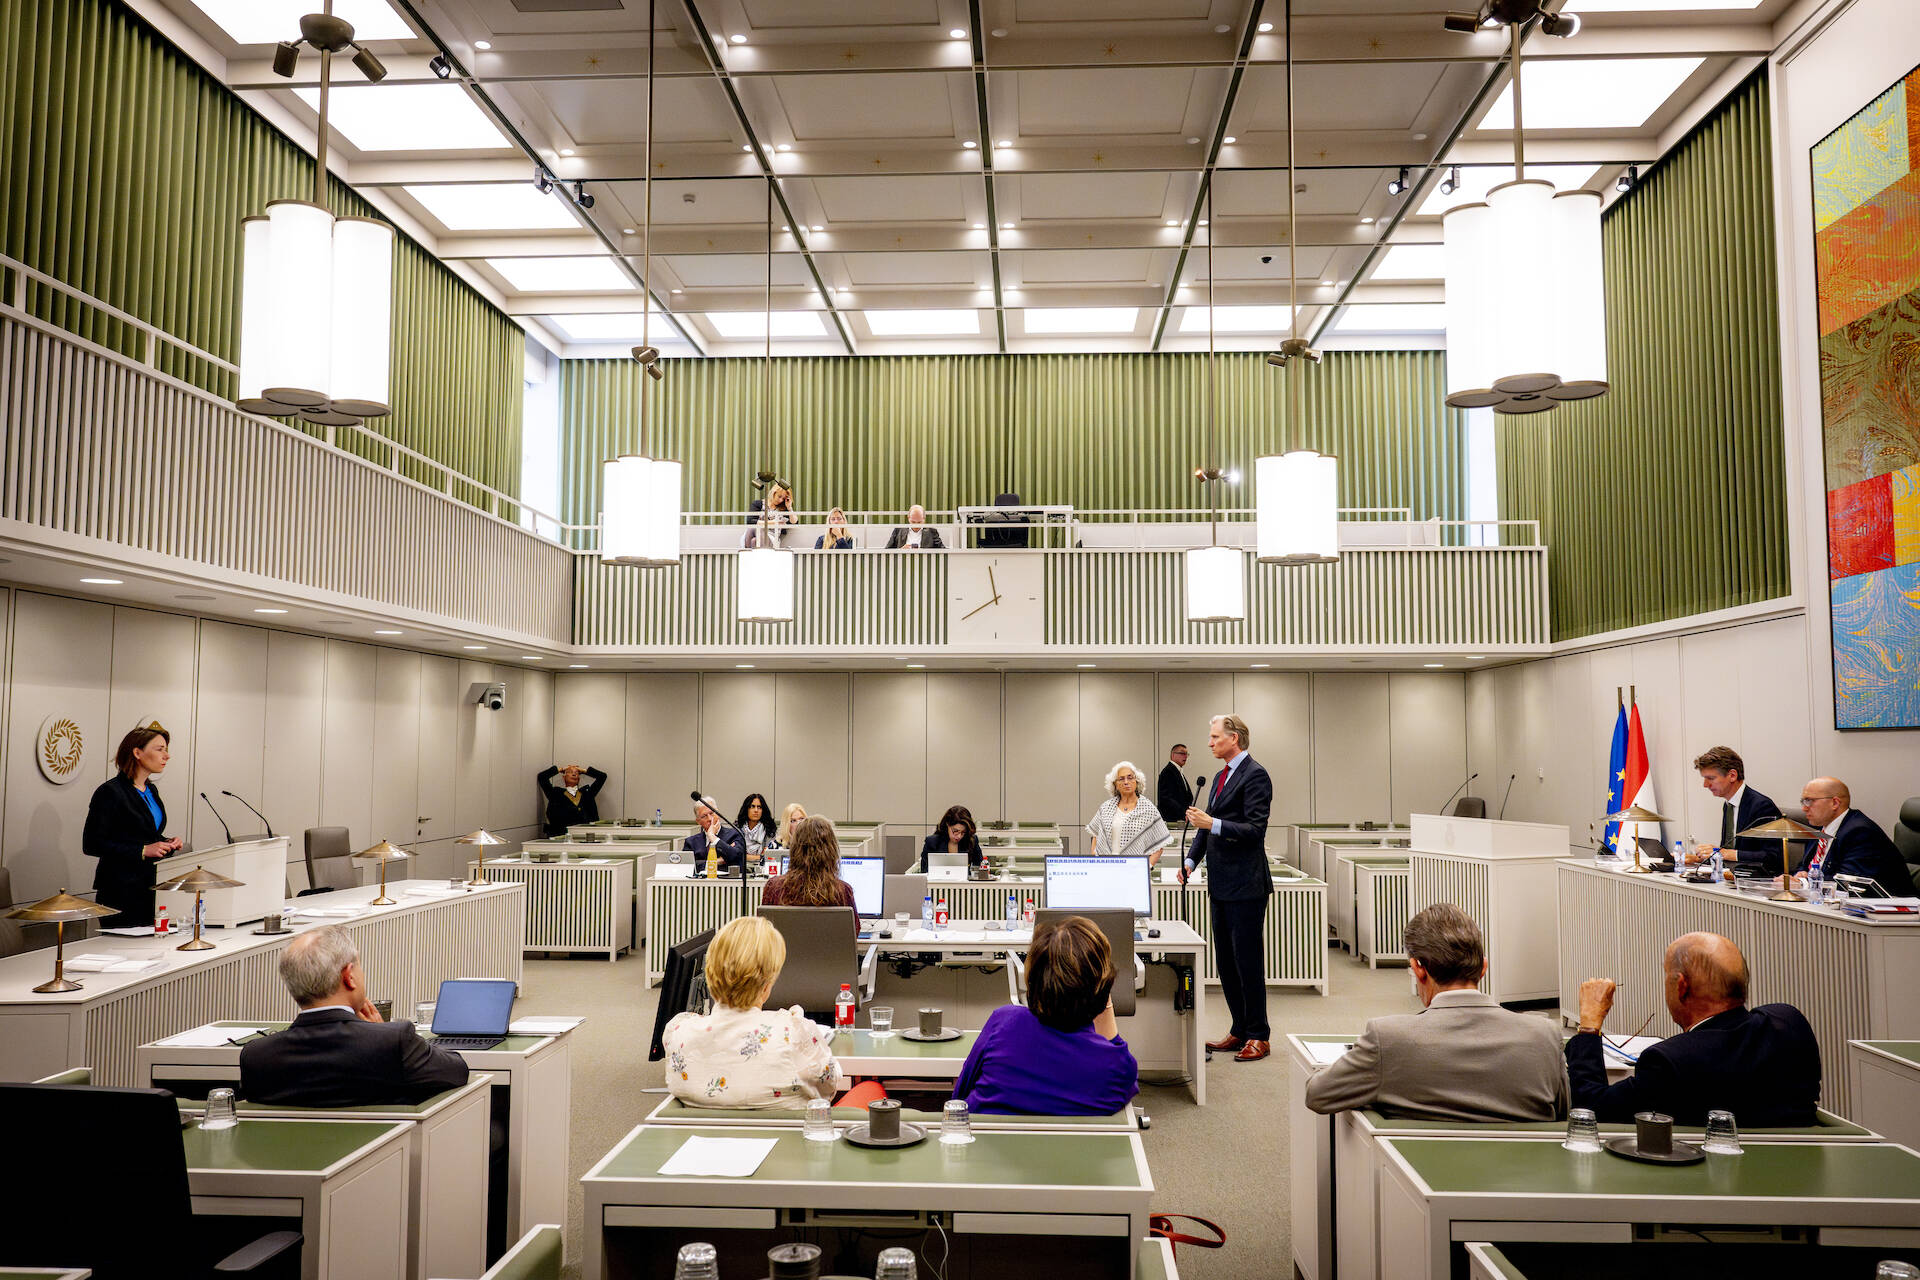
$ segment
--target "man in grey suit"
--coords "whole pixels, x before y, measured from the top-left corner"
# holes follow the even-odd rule
[[[1318,1113],[1371,1108],[1399,1117],[1467,1121],[1540,1121],[1564,1118],[1571,1102],[1568,1075],[1558,1032],[1550,1019],[1508,1012],[1475,988],[1486,967],[1483,939],[1475,923],[1456,905],[1441,903],[1422,910],[1406,925],[1405,942],[1415,990],[1425,1007],[1420,1013],[1373,1018],[1349,1052],[1308,1081],[1305,1100]]]

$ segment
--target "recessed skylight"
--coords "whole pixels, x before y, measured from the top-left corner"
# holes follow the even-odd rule
[[[580,225],[558,198],[538,191],[529,182],[408,186],[403,189],[449,231],[575,229]]]
[[[1382,304],[1349,306],[1343,309],[1334,329],[1341,333],[1437,333],[1445,330],[1445,308],[1443,304]]]
[[[1442,245],[1397,245],[1390,248],[1373,271],[1371,279],[1381,281],[1445,280],[1445,252]]]
[[[639,342],[643,336],[643,314],[636,312],[589,314],[559,314],[545,317],[571,341],[582,342]],[[656,346],[665,347],[681,341],[657,308],[645,336]]]
[[[954,309],[950,310],[923,310],[867,311],[863,313],[872,334],[877,337],[896,337],[977,335],[980,331],[980,315],[974,310]]]
[[[1290,312],[1284,306],[1222,306],[1214,308],[1213,326],[1216,332],[1226,333],[1279,332],[1291,328]],[[1203,306],[1189,306],[1184,310],[1178,331],[1183,334],[1204,333],[1208,330],[1208,309]]]
[[[512,149],[510,142],[458,84],[352,85],[333,87],[330,103],[331,126],[361,152]],[[301,88],[294,91],[306,105],[317,110],[318,89]]]
[[[1492,187],[1514,180],[1514,169],[1510,166],[1460,167],[1460,186],[1452,195],[1441,194],[1438,182],[1430,188],[1427,196],[1415,216],[1441,216],[1454,207],[1483,200]],[[1526,171],[1529,178],[1552,182],[1558,191],[1586,189],[1599,171],[1597,166],[1575,165],[1529,165]]]
[[[767,336],[767,319],[763,313],[741,312],[708,313],[707,320],[721,337],[731,339],[763,338]],[[785,311],[772,313],[771,333],[774,338],[819,337],[825,332],[817,313],[807,311]]]
[[[485,261],[506,280],[511,288],[519,292],[636,291],[636,287],[610,257],[539,257],[535,258],[490,258]]]
[[[1024,332],[1030,335],[1043,334],[1079,335],[1098,334],[1132,334],[1138,326],[1138,307],[1092,307],[1088,308],[1027,308],[1022,313]]]
[[[271,44],[300,38],[299,17],[316,10],[312,0],[191,0],[237,44]],[[352,24],[356,40],[367,41],[412,39],[415,34],[386,0],[335,0],[334,15]]]
[[[1679,58],[1533,61],[1524,63],[1525,112],[1524,125],[1529,131],[1641,127],[1702,63],[1702,58]],[[1479,126],[1482,130],[1511,129],[1513,124],[1511,84],[1505,88]]]
[[[1763,0],[1580,0],[1579,4],[1568,6],[1582,15],[1597,13],[1628,13],[1647,12],[1668,13],[1698,11],[1732,11],[1749,10],[1759,7]]]

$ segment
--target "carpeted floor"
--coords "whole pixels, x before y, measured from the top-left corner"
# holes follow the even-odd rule
[[[1288,1126],[1285,1059],[1279,1050],[1263,1063],[1243,1065],[1218,1057],[1208,1071],[1209,1105],[1196,1108],[1184,1086],[1145,1086],[1137,1104],[1154,1119],[1143,1140],[1156,1187],[1154,1211],[1193,1213],[1217,1221],[1226,1231],[1229,1245],[1220,1251],[1182,1249],[1179,1260],[1183,1280],[1221,1280],[1290,1275]],[[663,1096],[641,1090],[662,1087],[662,1067],[645,1061],[657,993],[644,987],[640,960],[625,956],[616,964],[582,958],[528,961],[516,1015],[569,1014],[587,1018],[574,1035],[570,1163],[576,1180],[643,1117]],[[1356,1031],[1369,1017],[1416,1008],[1404,968],[1370,970],[1340,951],[1329,951],[1330,995],[1269,992],[1273,1033]],[[570,1277],[577,1277],[582,1225],[580,1194],[574,1186],[566,1227]],[[1226,1010],[1215,989],[1210,992],[1208,1039],[1225,1034]]]

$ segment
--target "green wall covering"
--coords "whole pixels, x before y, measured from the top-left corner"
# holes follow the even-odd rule
[[[0,251],[226,360],[237,358],[240,222],[272,199],[310,196],[314,161],[142,22],[111,0],[5,0],[0,3]],[[391,415],[369,427],[474,479],[512,494],[518,486],[524,336],[513,323],[404,235],[396,237]],[[27,304],[35,314],[116,350],[137,356],[138,337],[124,325],[35,287]],[[158,361],[162,370],[222,396],[232,395],[232,376],[205,362],[172,354]],[[379,216],[365,201],[334,180],[328,199],[335,213]]]
[[[652,385],[655,447],[686,464],[687,510],[742,511],[753,495],[748,480],[761,462],[794,481],[802,508],[900,509],[916,501],[934,509],[990,502],[998,491],[1086,509],[1195,507],[1203,498],[1191,471],[1204,460],[1206,359],[1203,355],[1097,354],[1083,355],[775,358],[765,452],[755,452],[762,364],[757,358],[668,361],[665,381]],[[1412,508],[1415,517],[1463,518],[1466,506],[1462,416],[1443,407],[1443,360],[1438,352],[1333,352],[1307,373],[1307,442],[1339,455],[1342,505]],[[570,523],[593,524],[599,507],[600,463],[618,453],[638,450],[639,367],[631,361],[565,361],[561,371],[562,510]],[[1218,419],[1222,463],[1250,473],[1253,457],[1284,443],[1286,373],[1268,367],[1258,352],[1218,356]],[[1226,491],[1228,505],[1250,505],[1251,483]]]
[[[1609,212],[1603,224],[1610,394],[1532,417],[1498,417],[1497,452],[1502,518],[1539,520],[1549,546],[1553,637],[1563,640],[1777,598],[1789,592],[1768,87],[1764,71],[1736,92]]]

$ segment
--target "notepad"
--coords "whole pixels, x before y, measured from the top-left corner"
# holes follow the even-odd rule
[[[657,1171],[663,1176],[724,1177],[748,1177],[756,1171],[777,1144],[778,1139],[741,1139],[692,1136]]]
[[[577,1027],[585,1020],[581,1016],[532,1016],[511,1021],[508,1028],[509,1033],[527,1035],[555,1035],[565,1033]]]
[[[104,973],[119,973],[140,972],[162,966],[165,962],[165,956],[124,956],[89,953],[67,958],[64,965],[67,970],[77,972]]]
[[[1603,1041],[1603,1054],[1607,1059],[1629,1065],[1634,1065],[1647,1048],[1661,1042],[1659,1037],[1637,1036],[1627,1038],[1623,1045],[1617,1046],[1610,1041]]]
[[[156,935],[152,926],[135,926],[131,927],[101,927],[98,932],[105,935],[128,937],[152,937]]]
[[[1304,1046],[1311,1060],[1318,1065],[1328,1065],[1338,1061],[1353,1045],[1348,1042],[1306,1042]]]

